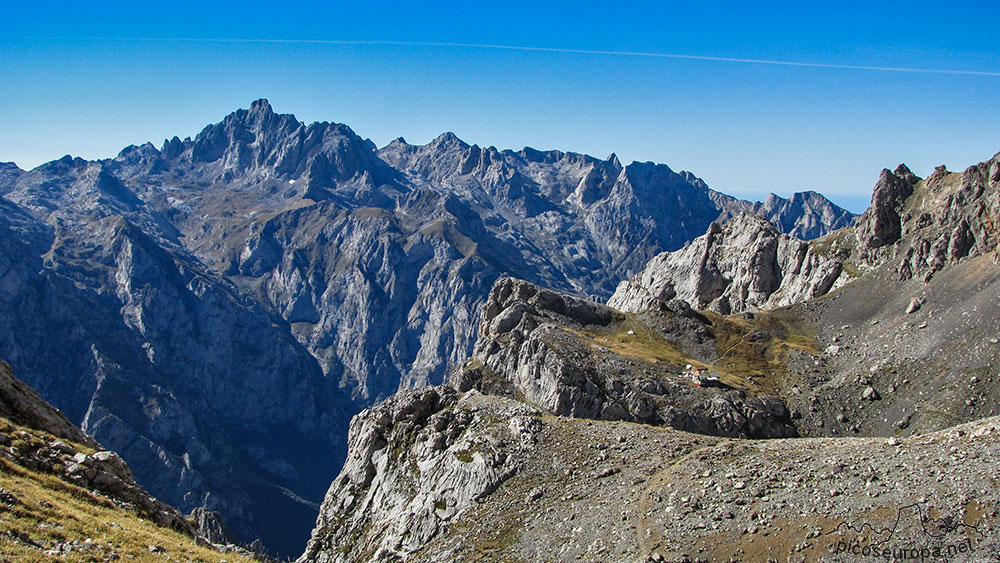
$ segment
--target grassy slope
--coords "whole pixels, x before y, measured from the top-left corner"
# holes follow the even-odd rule
[[[785,311],[761,312],[750,316],[744,315],[724,316],[702,311],[711,323],[710,329],[717,342],[717,356],[709,361],[702,361],[685,353],[683,349],[643,322],[641,315],[628,315],[622,320],[599,332],[572,331],[590,344],[604,347],[619,355],[654,364],[664,362],[676,366],[693,365],[703,370],[717,371],[724,382],[734,387],[755,392],[775,392],[786,372],[785,364],[788,351],[793,349],[812,354],[819,354],[814,334],[797,323],[796,319]]]
[[[196,544],[193,539],[171,529],[164,528],[107,498],[60,479],[54,475],[30,470],[0,454],[0,486],[17,500],[12,502],[9,495],[0,500],[0,561],[32,562],[55,561],[81,562],[118,560],[141,561],[248,562],[252,560],[233,554],[223,554]],[[54,438],[46,433],[13,425],[5,418],[0,418],[0,432],[13,438],[5,452],[23,442],[41,440],[49,442]],[[84,446],[71,444],[78,451],[92,451]],[[157,546],[163,550],[150,551],[150,546]]]

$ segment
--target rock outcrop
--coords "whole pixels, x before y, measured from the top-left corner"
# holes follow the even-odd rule
[[[870,207],[857,221],[856,234],[859,240],[865,247],[876,248],[895,243],[901,238],[902,230],[900,213],[907,198],[913,193],[914,185],[918,179],[902,163],[893,173],[884,168],[874,189]]]
[[[94,447],[98,444],[77,426],[73,425],[62,413],[43,400],[34,389],[13,376],[13,372],[8,364],[0,359],[0,415],[17,424],[42,430],[60,438]]]
[[[541,411],[513,400],[484,396],[475,392],[461,394],[446,386],[403,392],[356,416],[352,421],[349,440],[350,454],[322,505],[319,518],[307,548],[299,561],[323,563],[397,559],[419,550],[453,521],[494,491],[518,470],[521,455],[536,447]]]
[[[0,454],[3,458],[31,471],[52,474],[64,480],[113,499],[116,504],[129,508],[160,525],[173,528],[192,537],[196,536],[196,528],[175,509],[153,498],[135,482],[129,467],[114,451],[100,450],[100,445],[67,420],[59,411],[47,403],[28,385],[14,377],[9,365],[0,360],[0,416],[25,428],[19,428],[1,422],[0,442],[4,447]]]
[[[627,312],[638,312],[676,298],[686,301],[694,308],[728,314],[783,306],[821,296],[834,287],[843,274],[843,265],[837,260],[820,255],[808,243],[780,233],[769,221],[757,216],[742,214],[722,226],[714,222],[706,233],[681,250],[661,254],[654,258],[641,273],[629,280],[623,281],[608,302],[611,307]]]
[[[938,271],[965,258],[995,253],[1000,238],[1000,157],[999,152],[989,161],[970,167],[961,173],[948,172],[942,165],[924,180],[920,180],[901,164],[892,174],[885,170],[876,188],[869,211],[859,219],[857,234],[859,241],[870,249],[892,246],[886,249],[870,251],[858,258],[873,266],[885,260],[894,261],[900,281],[916,277],[926,281]]]
[[[796,435],[787,410],[778,398],[731,388],[713,389],[694,386],[689,378],[677,376],[685,367],[667,362],[635,360],[602,347],[600,333],[610,334],[622,326],[623,315],[603,305],[552,292],[520,280],[506,278],[497,282],[484,309],[472,365],[455,376],[460,387],[474,387],[477,375],[507,380],[518,396],[557,415],[594,419],[621,420],[660,424],[699,433],[726,436],[772,437]],[[706,364],[719,357],[707,320],[677,302],[672,310],[666,308],[659,319],[671,333],[661,333],[637,326],[654,346],[672,347],[666,337],[679,341],[695,339],[685,347]]]

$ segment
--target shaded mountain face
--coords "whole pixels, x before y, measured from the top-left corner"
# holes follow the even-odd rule
[[[349,415],[399,390],[442,382],[448,370],[471,354],[481,307],[496,279],[508,274],[572,294],[607,298],[621,280],[640,270],[658,252],[680,248],[716,221],[750,205],[713,192],[695,176],[652,163],[621,164],[613,155],[605,160],[561,151],[503,151],[466,144],[450,133],[420,147],[397,140],[380,150],[342,124],[300,122],[292,116],[276,114],[264,99],[187,139],[127,147],[116,158],[94,162],[66,157],[26,172],[3,164],[0,174],[0,352],[30,384],[103,443],[121,453],[150,492],[185,510],[201,506],[222,512],[237,539],[262,538],[268,547],[284,555],[299,552],[324,491],[343,459]]]
[[[267,515],[278,511],[287,521],[309,522],[315,507],[296,499],[320,495],[332,473],[315,465],[314,456],[336,462],[343,454],[343,437],[337,429],[346,424],[350,413],[335,386],[324,379],[314,359],[267,310],[241,296],[231,284],[214,275],[170,239],[169,225],[134,199],[98,164],[71,161],[54,165],[67,169],[59,182],[37,170],[25,175],[44,179],[17,193],[25,207],[4,201],[5,214],[0,217],[0,291],[4,311],[0,325],[0,354],[19,368],[29,382],[104,445],[124,455],[141,483],[158,497],[187,510],[200,506],[224,512],[241,540],[266,536],[272,545],[291,550],[295,544],[282,545],[282,536],[269,534]]]
[[[217,514],[198,509],[192,519],[151,496],[136,482],[128,465],[116,452],[106,450],[42,398],[35,390],[14,376],[9,365],[0,360],[0,441],[4,446],[0,459],[0,500],[5,512],[1,545],[6,556],[13,560],[37,560],[84,553],[92,560],[134,559],[150,553],[149,545],[156,545],[161,552],[169,550],[189,560],[218,559],[221,554],[234,561],[266,560],[244,548],[230,543],[229,537]]]

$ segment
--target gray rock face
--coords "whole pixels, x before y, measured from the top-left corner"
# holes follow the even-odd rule
[[[11,162],[0,162],[0,195],[4,194],[12,187],[14,182],[25,172]]]
[[[660,254],[638,275],[622,283],[608,302],[610,306],[626,312],[638,312],[674,298],[683,299],[696,308],[728,314],[763,308],[772,308],[804,301],[827,293],[843,275],[843,266],[838,260],[820,255],[807,243],[780,233],[769,221],[757,216],[741,214],[723,226],[713,223],[706,234],[696,239],[684,249]]]
[[[863,245],[869,248],[876,248],[891,244],[900,239],[902,232],[900,212],[906,199],[913,193],[913,185],[918,179],[902,163],[894,172],[884,169],[874,189],[870,207],[859,219],[857,223],[856,235]]]
[[[484,309],[471,369],[481,377],[483,372],[509,382],[516,394],[554,414],[581,418],[631,421],[670,426],[698,433],[727,436],[776,437],[796,435],[787,411],[778,398],[764,394],[749,394],[730,388],[725,390],[696,387],[689,380],[676,376],[683,366],[639,367],[645,364],[601,349],[599,342],[588,345],[579,335],[606,333],[623,315],[603,305],[559,294],[513,278],[504,278],[496,284]],[[701,334],[704,341],[710,341],[705,320],[693,311],[674,306],[675,310],[664,313],[673,325],[670,330],[677,335]],[[715,355],[715,346],[700,342],[690,347],[697,354]],[[476,375],[458,374],[456,383],[462,387],[475,386]]]
[[[471,354],[483,304],[496,278],[510,274],[563,291],[607,298],[620,280],[640,270],[658,252],[680,248],[732,207],[694,176],[651,163],[628,164],[557,151],[505,151],[468,145],[447,133],[424,147],[397,141],[380,150],[342,124],[305,124],[260,100],[189,138],[127,147],[114,159],[90,162],[68,156],[30,171],[0,165],[0,355],[72,420],[128,460],[138,480],[158,496],[186,511],[199,507],[220,511],[237,539],[263,538],[267,547],[284,555],[300,552],[293,528],[307,529],[324,490],[345,450],[344,432],[349,415],[398,390],[443,382],[446,372]]]
[[[758,215],[771,221],[780,233],[804,240],[814,239],[836,230],[854,225],[857,216],[834,204],[820,194],[810,191],[794,193],[791,198],[786,199],[771,193],[763,202],[745,202],[720,194],[713,197],[729,214],[724,218],[735,216],[742,212]]]
[[[541,412],[520,402],[494,397],[486,397],[475,392],[459,395],[453,388],[442,386],[400,393],[352,419],[349,442],[350,454],[324,501],[316,527],[300,562],[344,562],[368,560],[396,560],[418,549],[518,470],[520,453],[535,448]]]

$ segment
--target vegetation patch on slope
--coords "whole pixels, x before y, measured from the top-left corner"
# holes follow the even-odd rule
[[[44,464],[31,469],[18,463],[19,455],[30,449],[37,451],[59,441],[45,433],[15,425],[0,417],[0,433],[8,444],[0,454],[0,559],[30,562],[56,561],[81,562],[124,560],[162,562],[167,558],[180,561],[217,562],[223,559],[230,562],[249,562],[254,560],[233,553],[222,554],[173,529],[156,524],[137,507],[86,489],[47,472]],[[78,452],[93,453],[93,448],[70,442],[61,442]],[[53,450],[48,464],[62,463],[67,454]]]

